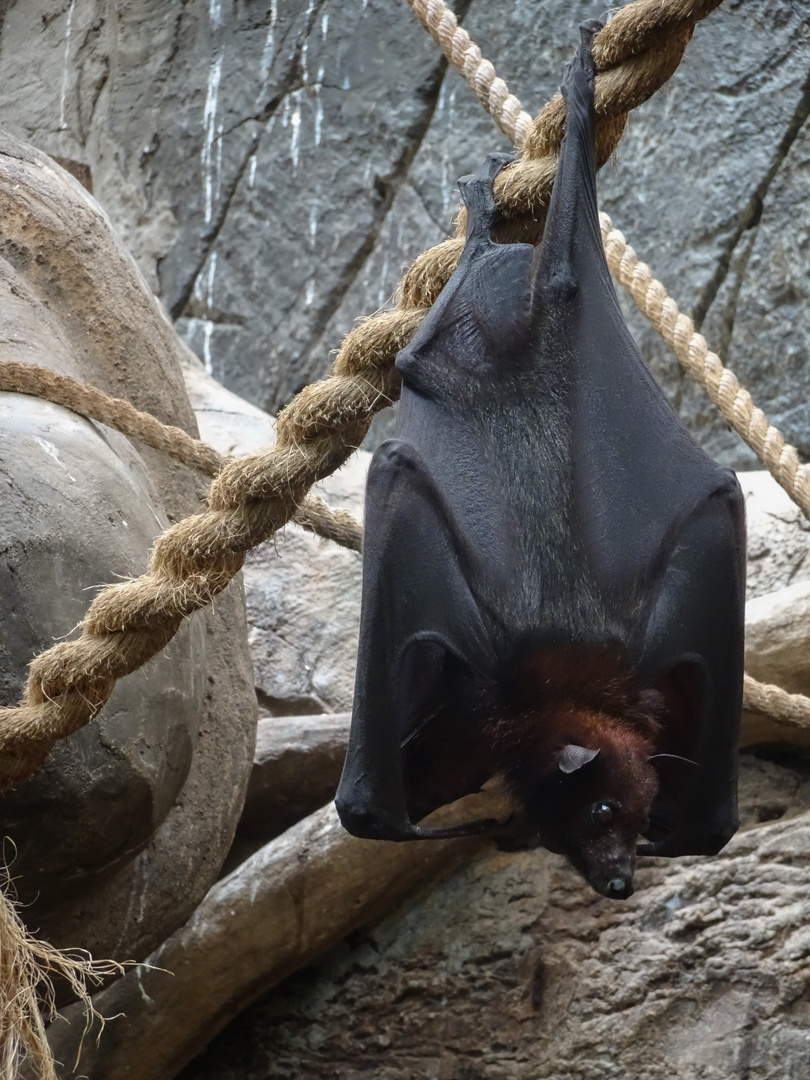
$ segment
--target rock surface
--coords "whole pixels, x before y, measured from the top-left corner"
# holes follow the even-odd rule
[[[454,872],[374,928],[351,938],[255,1004],[181,1074],[183,1080],[256,1080],[378,1077],[382,1080],[547,1078],[551,1080],[672,1080],[725,1080],[805,1077],[810,1064],[808,1039],[806,894],[810,865],[810,768],[805,758],[787,764],[743,755],[741,792],[744,823],[749,827],[717,858],[646,861],[632,899],[618,904],[596,896],[560,857],[539,851],[508,855],[489,851]]]
[[[372,0],[279,0],[232,5],[204,0],[146,0],[131,12],[113,12],[103,0],[11,0],[5,5],[0,48],[0,102],[4,124],[49,153],[90,165],[96,194],[195,351],[225,384],[273,413],[303,384],[327,371],[330,353],[356,317],[387,303],[405,263],[447,233],[456,203],[455,180],[506,143],[458,75],[446,69],[435,46],[402,3]],[[807,204],[810,35],[807,2],[734,0],[698,26],[683,63],[667,88],[633,114],[617,160],[602,173],[601,202],[640,254],[750,388],[754,398],[803,453],[810,456],[808,329],[803,317],[810,267],[807,226],[795,207]],[[463,0],[454,9],[530,113],[555,92],[579,22],[605,10],[591,0],[493,4]],[[754,458],[718,418],[702,392],[690,385],[660,340],[628,302],[628,315],[644,351],[684,418],[705,445],[726,462],[752,468]]]
[[[752,677],[777,684],[792,693],[810,694],[810,582],[804,580],[749,602],[746,609],[746,670]]]
[[[260,721],[254,763],[239,828],[268,840],[330,801],[345,754],[351,713],[342,713],[305,717],[273,718]]]
[[[255,755],[244,806],[233,845],[223,868],[223,874],[229,873],[262,846],[296,823],[333,800],[346,753],[351,713],[266,718],[259,721]]]
[[[14,704],[22,696],[28,663],[40,649],[73,632],[98,584],[141,572],[152,541],[167,521],[146,468],[127,440],[113,432],[102,433],[89,422],[50,403],[15,394],[0,394],[0,482],[4,490],[0,540],[0,662],[3,704]],[[98,720],[56,745],[39,772],[0,802],[3,830],[15,847],[13,867],[20,895],[40,919],[62,904],[71,892],[88,890],[88,880],[127,861],[154,836],[187,779],[199,732],[206,669],[204,622],[198,615],[174,639],[153,665],[120,682]]]
[[[740,473],[739,477],[746,501],[748,563],[747,568],[747,595],[748,601],[810,578],[810,524],[799,508],[766,471]]]
[[[82,946],[104,956],[141,957],[187,918],[216,876],[230,844],[245,791],[255,735],[255,700],[252,694],[242,596],[237,584],[131,681],[123,679],[99,720],[56,747],[43,770],[0,803],[0,815],[20,854],[12,869],[21,896],[34,902],[25,913],[43,934],[60,946]],[[19,695],[30,656],[71,631],[87,607],[90,589],[145,568],[151,542],[168,521],[195,510],[205,489],[199,478],[158,453],[135,447],[116,433],[35,399],[4,393],[2,555],[3,703],[12,703]],[[5,135],[0,138],[0,324],[4,359],[38,363],[95,385],[194,433],[194,415],[185,392],[178,357],[185,350],[101,211],[81,186],[42,154]]]

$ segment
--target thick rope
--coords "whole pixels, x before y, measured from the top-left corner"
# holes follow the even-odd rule
[[[103,424],[164,453],[183,464],[212,478],[218,474],[227,458],[203,441],[194,438],[178,427],[162,423],[150,414],[138,410],[126,400],[109,396],[97,388],[35,364],[0,360],[0,391],[13,392],[39,397]],[[316,496],[308,495],[293,515],[293,520],[307,530],[355,551],[362,551],[362,527],[349,512],[333,509]]]
[[[368,318],[348,335],[337,357],[332,377],[306,387],[277,418],[277,446],[263,453],[225,465],[211,486],[208,509],[179,522],[156,540],[146,573],[139,579],[106,587],[94,600],[82,624],[79,640],[59,643],[32,661],[23,702],[18,707],[0,709],[0,789],[18,783],[37,769],[55,741],[80,728],[99,712],[118,679],[142,665],[170,641],[186,616],[211,602],[240,568],[248,551],[266,540],[292,517],[312,485],[339,467],[363,439],[373,414],[398,396],[399,380],[393,364],[397,353],[409,340],[453,271],[463,245],[464,222],[459,221],[459,235],[418,258],[399,287],[395,310]],[[595,39],[598,161],[605,161],[618,142],[628,111],[653,94],[676,69],[695,22],[717,6],[718,0],[686,3],[682,0],[637,0],[620,11]],[[500,174],[495,192],[507,227],[529,240],[539,236],[555,170],[564,121],[561,102],[557,99],[548,104],[527,131],[521,159]]]

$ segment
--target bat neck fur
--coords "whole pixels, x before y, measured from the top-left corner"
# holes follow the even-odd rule
[[[594,649],[565,649],[529,652],[519,659],[502,685],[509,686],[509,698],[491,719],[491,730],[496,742],[503,749],[507,768],[512,750],[545,765],[544,771],[554,769],[554,751],[570,743],[627,759],[646,760],[655,750],[659,737],[664,704],[662,696],[655,690],[637,688],[632,670],[614,648],[601,647]]]

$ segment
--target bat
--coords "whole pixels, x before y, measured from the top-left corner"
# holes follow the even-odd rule
[[[604,256],[598,219],[595,174],[592,38],[602,24],[583,25],[582,45],[563,76],[568,125],[540,245],[493,243],[490,233],[498,219],[492,181],[509,159],[492,155],[478,174],[458,181],[468,213],[466,240],[457,268],[413,339],[396,357],[403,387],[396,434],[374,453],[367,482],[361,623],[353,714],[347,755],[335,803],[344,826],[358,837],[402,840],[505,831],[514,843],[538,843],[564,854],[599,893],[618,900],[632,894],[636,855],[716,854],[737,829],[736,760],[742,695],[745,546],[744,503],[736,476],[699,449],[651,376],[623,320]],[[480,789],[493,776],[503,777],[517,809],[507,825],[481,819],[442,829],[418,824],[429,812]]]

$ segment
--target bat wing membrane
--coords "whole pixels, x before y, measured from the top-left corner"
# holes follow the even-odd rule
[[[441,492],[413,445],[392,439],[377,449],[370,469],[366,497],[367,544],[364,554],[362,614],[353,720],[346,761],[336,800],[341,819],[352,834],[367,837],[404,840],[450,833],[422,830],[410,821],[406,796],[402,748],[420,711],[429,715],[433,687],[441,688],[444,654],[458,658],[473,672],[485,673],[495,666],[487,628],[469,585],[475,574],[476,553],[466,545]],[[462,827],[452,833],[480,831],[480,825]]]
[[[642,681],[663,690],[670,719],[666,747],[695,761],[698,768],[676,769],[671,777],[662,776],[662,792],[652,809],[649,853],[666,855],[713,854],[723,847],[737,829],[736,784],[738,739],[742,700],[745,529],[743,498],[735,477],[730,472],[728,486],[703,503],[685,524],[672,551],[647,626],[640,670]]]
[[[745,535],[743,498],[735,474],[717,464],[696,445],[654,381],[624,321],[605,258],[598,217],[595,180],[593,88],[590,52],[583,48],[569,67],[563,89],[567,106],[567,130],[537,264],[533,294],[539,339],[554,351],[570,350],[575,357],[572,372],[571,439],[576,527],[591,574],[638,667],[640,684],[660,688],[668,705],[664,748],[696,761],[698,767],[671,769],[662,761],[662,791],[651,812],[650,851],[666,855],[714,853],[724,845],[736,829],[736,763],[741,709],[744,629]]]

